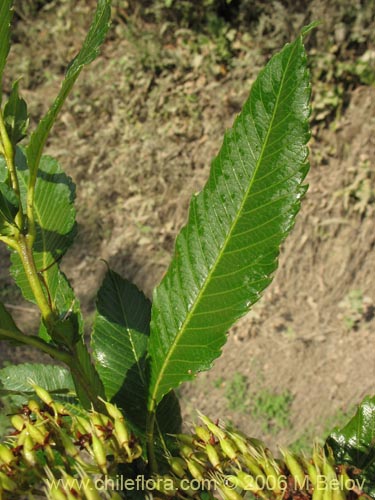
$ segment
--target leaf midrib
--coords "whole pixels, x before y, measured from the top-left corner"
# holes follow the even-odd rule
[[[158,387],[159,387],[167,366],[172,355],[180,338],[184,335],[186,328],[194,314],[194,312],[200,302],[202,296],[211,280],[212,275],[214,274],[219,263],[231,238],[233,232],[241,215],[246,201],[252,188],[258,170],[263,161],[263,157],[269,138],[279,104],[280,95],[283,88],[284,82],[291,59],[295,49],[295,47],[293,47],[288,59],[279,88],[272,116],[265,139],[261,150],[260,155],[255,167],[252,179],[242,201],[239,209],[234,219],[226,238],[225,238],[215,263],[208,273],[204,283],[199,292],[193,306],[188,313],[165,358],[161,369],[158,374],[151,397],[151,400],[149,406],[149,411],[153,412],[158,401],[157,400]]]

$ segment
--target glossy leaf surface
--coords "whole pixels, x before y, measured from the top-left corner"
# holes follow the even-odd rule
[[[366,397],[358,408],[356,413],[346,426],[341,429],[335,429],[327,439],[327,444],[333,451],[337,463],[342,464],[348,464],[358,471],[356,479],[361,479],[365,480],[364,487],[364,491],[373,498],[375,499],[375,397]]]
[[[113,401],[123,408],[127,417],[135,427],[144,432],[147,406],[148,382],[149,372],[146,359],[151,311],[151,303],[137,287],[110,269],[106,275],[98,294],[97,303],[97,310],[94,324],[92,342],[93,354],[96,360],[96,367],[104,385],[107,399]],[[161,429],[170,432],[178,432],[181,424],[178,404],[174,394],[169,394],[164,403],[160,405],[159,424]]]
[[[67,71],[59,93],[56,99],[44,117],[39,123],[33,134],[31,135],[30,142],[27,148],[27,160],[31,175],[31,181],[35,180],[37,173],[44,146],[50,131],[60,111],[75,82],[84,66],[89,64],[97,57],[100,47],[103,42],[109,28],[111,11],[111,0],[98,0],[96,10],[92,24],[81,49],[75,58],[71,62]]]
[[[10,25],[13,11],[12,10],[13,0],[1,0],[0,5],[0,65],[0,104],[1,102],[1,83],[4,69],[9,51],[10,47]]]
[[[300,206],[300,201],[306,189],[302,184],[308,169],[306,144],[309,138],[310,87],[302,36],[293,43],[286,45],[282,51],[273,57],[254,83],[248,100],[233,126],[226,134],[219,154],[213,161],[208,181],[202,192],[191,200],[188,222],[177,238],[174,257],[169,269],[154,293],[149,351],[151,362],[151,383],[148,408],[152,412],[164,395],[183,381],[191,379],[199,371],[208,369],[219,355],[226,339],[226,330],[260,298],[261,293],[271,281],[276,268],[280,245],[291,229]]]
[[[58,262],[72,242],[75,234],[75,209],[73,205],[75,194],[75,187],[70,178],[64,174],[57,161],[50,157],[44,156],[42,158],[35,189],[35,202],[34,206],[36,229],[37,234],[34,246],[34,256],[37,269],[43,279],[44,285],[52,301],[58,304],[60,312],[67,312],[73,304],[74,295],[58,268]],[[11,271],[26,300],[34,301],[32,292],[18,254],[14,253],[12,257],[12,266]],[[20,185],[22,204],[26,207],[26,197],[29,174],[25,162],[25,158],[21,150],[17,148],[16,161],[17,169]]]

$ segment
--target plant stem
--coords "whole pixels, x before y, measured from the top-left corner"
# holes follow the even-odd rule
[[[16,217],[16,223],[18,228],[22,230],[24,224],[22,207],[20,193],[19,183],[17,175],[16,170],[14,159],[15,159],[15,154],[13,146],[9,138],[6,128],[1,108],[0,109],[0,135],[2,146],[2,152],[5,158],[7,166],[10,176],[12,187],[19,201],[19,210]]]
[[[66,364],[71,364],[71,360],[72,356],[70,354],[50,345],[38,337],[26,335],[19,330],[9,330],[0,328],[0,335],[9,339],[15,340],[26,345],[39,349],[39,350],[48,354],[52,357]]]
[[[158,466],[155,454],[154,443],[154,432],[156,417],[156,412],[155,405],[152,403],[152,408],[148,412],[146,428],[146,436],[147,452],[149,468],[151,473],[156,473],[158,469]]]
[[[49,303],[43,290],[42,286],[36,267],[34,257],[32,251],[32,241],[27,239],[27,236],[20,235],[18,244],[19,248],[18,252],[20,257],[30,286],[47,328],[53,329],[56,318],[56,314]]]

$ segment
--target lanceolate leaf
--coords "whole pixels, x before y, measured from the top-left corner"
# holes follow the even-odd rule
[[[14,225],[14,219],[18,211],[19,205],[18,199],[14,191],[5,183],[0,183],[0,235],[6,235],[13,234]]]
[[[70,64],[66,74],[58,96],[43,119],[39,123],[36,129],[32,135],[27,150],[27,159],[31,174],[30,180],[31,184],[35,181],[36,176],[45,143],[49,133],[64,103],[81,71],[84,66],[89,64],[97,57],[100,47],[103,42],[108,30],[110,24],[111,4],[111,0],[98,0],[97,7],[92,24],[86,38],[80,51]]]
[[[75,232],[75,210],[73,204],[75,193],[75,188],[70,178],[64,174],[56,160],[50,157],[44,156],[42,158],[35,189],[35,203],[34,207],[37,230],[36,240],[34,246],[34,256],[37,269],[43,279],[46,288],[53,302],[60,302],[60,312],[68,311],[73,305],[74,295],[67,292],[66,280],[62,277],[58,268],[58,261],[66,251],[72,242]],[[11,271],[17,283],[27,300],[33,301],[33,295],[18,254],[14,253],[12,257],[12,267]],[[26,206],[25,199],[29,174],[25,164],[25,158],[21,150],[17,148],[16,162],[20,185],[22,204]],[[63,308],[61,296],[66,297],[67,301]],[[58,289],[63,289],[66,293],[60,293]]]
[[[9,138],[11,142],[14,146],[26,136],[29,119],[28,120],[27,105],[25,100],[19,97],[18,88],[18,80],[13,85],[9,99],[4,108],[4,119]]]
[[[259,299],[261,293],[270,282],[276,268],[280,245],[291,229],[303,195],[307,189],[302,184],[308,169],[306,144],[309,138],[310,87],[302,36],[293,43],[286,45],[283,50],[272,58],[253,85],[249,98],[230,131],[226,133],[221,151],[213,162],[209,179],[202,192],[191,201],[188,223],[177,238],[174,258],[168,271],[154,293],[149,351],[151,359],[151,380],[149,400],[149,411],[153,412],[157,404],[165,394],[185,380],[191,379],[196,372],[209,368],[225,343],[227,329]]]
[[[364,479],[364,491],[373,498],[375,499],[375,397],[366,397],[361,404],[353,417],[343,429],[335,429],[328,438],[326,444],[332,449],[337,463],[351,465],[358,474],[357,479]]]
[[[98,294],[97,303],[97,311],[94,324],[92,342],[93,354],[97,362],[96,367],[105,387],[106,397],[115,402],[124,410],[127,417],[135,427],[144,431],[147,408],[148,380],[148,372],[146,358],[151,312],[151,303],[137,287],[126,280],[110,269],[106,275]],[[175,403],[175,397],[171,394],[165,404],[160,405],[160,427],[169,432],[178,432],[180,425],[179,407]]]
[[[1,85],[3,73],[10,47],[10,25],[13,11],[12,10],[13,0],[1,0],[0,5],[0,104],[1,102],[2,90]]]
[[[15,344],[20,345],[21,343],[11,340],[9,336],[5,335],[4,331],[16,332],[18,333],[20,332],[15,323],[11,315],[2,303],[0,303],[0,341],[5,340],[10,341]],[[3,334],[2,332],[3,329]]]

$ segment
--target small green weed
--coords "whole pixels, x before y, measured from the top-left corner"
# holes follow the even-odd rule
[[[229,410],[240,412],[244,412],[248,411],[249,407],[249,399],[248,382],[248,378],[244,375],[237,372],[229,383],[227,387],[225,392],[225,396],[227,400],[227,406]]]
[[[263,389],[255,395],[254,399],[251,406],[251,410],[254,417],[262,421],[262,427],[263,431],[272,434],[276,434],[283,429],[291,425],[290,418],[290,407],[293,400],[292,394],[287,390],[280,394],[277,394],[267,389]]]

